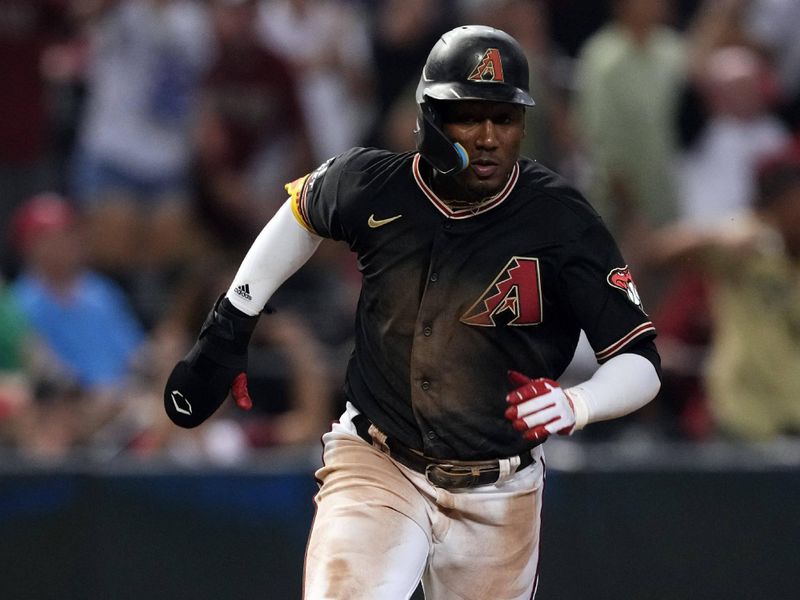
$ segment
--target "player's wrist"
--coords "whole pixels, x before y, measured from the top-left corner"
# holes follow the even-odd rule
[[[575,418],[575,424],[573,430],[575,431],[583,429],[588,423],[590,418],[589,405],[588,397],[591,393],[579,386],[575,386],[567,389],[562,389],[569,400],[574,412]]]
[[[258,316],[261,311],[254,307],[251,303],[228,290],[224,297],[224,301],[231,307],[242,313],[242,315],[251,317]]]
[[[250,339],[259,319],[259,315],[251,316],[241,311],[234,306],[227,297],[221,296],[209,314],[201,329],[199,336],[199,343],[214,346],[223,352],[238,355],[246,354]]]

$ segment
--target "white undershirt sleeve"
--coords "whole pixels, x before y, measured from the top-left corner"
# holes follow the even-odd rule
[[[642,407],[654,398],[660,389],[660,381],[654,365],[647,359],[637,354],[625,353],[613,357],[599,367],[589,380],[573,387],[564,390],[572,401],[576,416],[576,429],[581,429],[589,423],[622,417]]]
[[[287,200],[262,230],[248,251],[240,266],[226,295],[227,299],[238,309],[251,316],[259,314],[278,287],[308,261],[317,249],[323,238],[312,233],[301,225],[294,216],[291,207],[291,200]]]

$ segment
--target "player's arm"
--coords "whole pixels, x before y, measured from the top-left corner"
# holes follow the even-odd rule
[[[513,371],[509,373],[509,379],[515,387],[507,396],[508,408],[505,415],[525,438],[531,440],[541,440],[553,433],[569,435],[591,423],[621,417],[637,410],[654,398],[661,387],[657,353],[653,341],[649,340],[636,345],[628,351],[614,356],[602,364],[588,381],[563,390],[556,381],[544,378],[532,379]]]
[[[175,424],[188,428],[199,425],[215,412],[231,392],[238,405],[247,410],[251,405],[246,382],[247,350],[250,338],[260,315],[272,295],[284,281],[299,269],[315,252],[322,238],[300,224],[294,216],[289,199],[263,229],[247,253],[226,295],[218,300],[203,324],[197,341],[186,357],[176,365],[166,383],[164,399],[166,413]]]
[[[553,433],[568,435],[590,423],[624,416],[640,408],[655,397],[660,388],[660,359],[654,342],[655,328],[645,313],[632,276],[612,237],[600,220],[592,219],[565,251],[566,258],[560,270],[563,288],[577,319],[596,351],[596,356],[601,365],[589,380],[571,388],[562,389],[557,382],[549,379],[533,379],[515,372],[508,374],[514,389],[508,394],[506,416],[526,439],[539,440]]]
[[[307,262],[317,249],[323,238],[312,232],[298,221],[292,209],[292,200],[289,198],[262,230],[245,256],[226,294],[226,298],[235,308],[249,316],[255,316],[262,312],[269,299],[283,282]]]

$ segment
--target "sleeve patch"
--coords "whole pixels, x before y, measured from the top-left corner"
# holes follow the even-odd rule
[[[629,301],[645,313],[642,303],[641,297],[629,269],[627,265],[626,266],[613,269],[609,272],[606,279],[609,285],[625,293]]]

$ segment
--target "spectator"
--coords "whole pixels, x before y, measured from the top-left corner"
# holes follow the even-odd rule
[[[3,77],[3,91],[0,97],[0,222],[5,224],[16,207],[31,195],[55,184],[54,166],[50,160],[52,130],[50,126],[51,108],[48,103],[47,88],[41,65],[50,45],[61,39],[67,27],[66,0],[0,0],[0,71]],[[0,235],[0,267],[7,276],[12,275],[16,268],[12,262],[10,248]]]
[[[770,77],[770,66],[748,47],[721,47],[712,51],[699,67],[694,83],[704,103],[708,116],[699,136],[681,157],[679,170],[680,206],[681,217],[696,226],[711,225],[747,209],[755,194],[754,172],[759,161],[764,155],[773,153],[789,142],[790,134],[778,117],[769,110],[769,96],[765,93],[764,84]]]
[[[33,374],[38,388],[37,401],[51,404],[39,414],[46,420],[38,427],[32,422],[31,444],[55,452],[66,452],[72,445],[86,442],[109,420],[117,416],[125,406],[124,398],[134,387],[135,361],[145,339],[142,328],[133,315],[121,290],[111,281],[87,268],[76,213],[65,199],[53,194],[41,194],[21,205],[13,217],[11,227],[12,238],[21,256],[22,270],[11,286],[12,296],[40,344]]]
[[[687,148],[681,153],[679,167],[680,215],[686,226],[698,229],[706,227],[717,228],[748,213],[756,193],[755,171],[760,159],[784,146],[789,138],[785,125],[769,110],[774,99],[769,83],[773,78],[772,65],[750,48],[741,44],[727,45],[743,38],[736,25],[737,14],[719,14],[725,7],[705,6],[699,19],[709,19],[708,11],[719,17],[707,31],[695,54],[689,98],[695,98],[701,120]],[[682,265],[653,317],[662,338],[660,345],[664,370],[660,400],[672,432],[691,439],[706,439],[713,431],[714,425],[705,396],[704,369],[713,338],[712,306],[708,299],[712,286],[704,272]]]
[[[103,0],[85,4],[91,8],[84,15],[89,54],[86,78],[87,98],[77,136],[70,193],[86,212],[88,233],[87,238],[91,262],[125,283],[138,311],[148,324],[157,317],[153,313],[164,302],[158,285],[173,267],[188,259],[197,243],[188,194],[188,170],[191,153],[191,128],[195,115],[196,95],[200,80],[210,58],[210,37],[207,14],[202,4],[191,0]]]
[[[796,146],[765,161],[758,172],[756,198],[752,215],[709,230],[700,230],[677,225],[663,230],[656,239],[657,254],[661,259],[700,267],[708,283],[712,335],[708,361],[704,373],[704,382],[711,414],[717,431],[736,440],[767,440],[783,434],[800,433],[800,404],[797,400],[800,375],[797,365],[800,360],[800,263],[800,149]]]
[[[264,190],[279,190],[284,181],[291,179],[290,174],[309,170],[311,163],[311,149],[293,67],[280,56],[264,47],[258,37],[256,0],[213,0],[212,8],[216,47],[216,56],[204,84],[200,114],[196,130],[196,156],[195,173],[199,187],[201,207],[205,221],[219,242],[232,252],[248,247],[258,232],[258,226],[272,215],[281,199]]]
[[[261,4],[260,23],[261,36],[264,42],[291,64],[302,93],[300,97],[308,127],[312,131],[313,163],[320,163],[361,141],[373,120],[372,83],[372,60],[370,42],[365,15],[357,4],[341,0],[270,0]]]
[[[686,44],[681,35],[665,25],[669,15],[670,0],[613,0],[613,19],[588,39],[581,49],[577,70],[576,108],[580,134],[586,144],[593,172],[592,196],[598,209],[615,232],[626,255],[638,256],[652,229],[670,222],[677,216],[674,164],[677,148],[675,126],[678,102],[686,73]],[[637,266],[638,279],[652,279],[645,271]],[[642,286],[646,290],[658,290],[649,281]],[[653,307],[647,297],[644,305]]]

